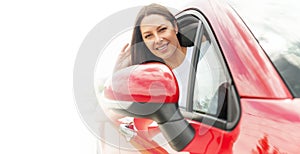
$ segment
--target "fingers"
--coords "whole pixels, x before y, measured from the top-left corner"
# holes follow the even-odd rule
[[[114,72],[123,68],[127,67],[131,65],[131,52],[128,50],[130,50],[129,43],[128,43],[122,48],[121,52],[120,52],[118,57],[114,68]]]
[[[122,48],[121,52],[123,52],[128,51],[126,50],[129,45],[129,43],[128,43]]]
[[[119,54],[117,61],[118,63],[122,62],[127,59],[130,58],[131,58],[131,52],[128,50],[130,50],[129,43],[127,43],[122,49],[120,53]]]

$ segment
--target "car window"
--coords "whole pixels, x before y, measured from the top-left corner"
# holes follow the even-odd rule
[[[189,14],[189,13],[184,14],[177,18],[180,31],[182,35],[181,40],[184,46],[194,46],[194,53],[192,59],[197,62],[191,65],[191,71],[194,72],[187,75],[194,76],[195,74],[195,79],[194,77],[188,78],[193,82],[185,93],[189,94],[191,92],[193,93],[192,98],[186,99],[187,103],[183,103],[179,102],[180,107],[189,110],[189,106],[192,106],[192,111],[207,114],[213,115],[219,117],[219,113],[220,114],[226,115],[226,113],[220,113],[224,105],[226,97],[226,91],[223,89],[227,87],[229,82],[229,78],[226,71],[226,67],[223,61],[223,58],[218,49],[216,41],[214,38],[213,34],[204,18],[201,18],[201,14],[190,11],[194,13]],[[199,44],[196,44],[197,40],[201,41],[199,49]],[[203,29],[199,28],[202,26],[205,28]],[[182,104],[186,104],[186,106],[182,106]],[[185,101],[184,99],[179,101]]]
[[[194,90],[193,101],[193,111],[212,115],[219,116],[221,110],[224,105],[226,96],[226,92],[221,88],[226,87],[229,82],[226,72],[226,68],[223,63],[223,59],[219,52],[215,42],[211,35],[203,35],[200,48],[197,65]]]

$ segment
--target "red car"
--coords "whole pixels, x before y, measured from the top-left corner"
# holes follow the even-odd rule
[[[179,89],[177,81],[172,72],[167,66],[155,62],[139,65],[135,65],[115,73],[106,86],[99,102],[105,111],[109,110],[124,117],[113,121],[113,126],[108,127],[120,132],[111,136],[119,139],[118,143],[111,144],[105,140],[100,141],[102,153],[114,152],[123,153],[174,153],[178,152],[187,153],[205,153],[209,154],[216,153],[291,153],[295,154],[300,153],[300,60],[299,49],[290,47],[289,50],[276,53],[265,51],[258,40],[249,29],[245,23],[232,7],[223,1],[217,0],[200,0],[191,3],[179,13],[176,16],[186,46],[194,46],[192,65],[190,69],[188,89],[185,106],[178,106]],[[209,45],[201,41],[205,37]]]

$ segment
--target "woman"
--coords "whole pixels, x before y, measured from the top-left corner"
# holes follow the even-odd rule
[[[179,84],[180,94],[179,102],[180,106],[185,106],[184,96],[183,95],[187,85],[191,53],[192,51],[192,47],[182,47],[179,40],[181,36],[179,30],[176,19],[169,10],[165,7],[158,4],[151,4],[142,8],[138,14],[136,19],[131,42],[131,46],[129,48],[129,44],[126,44],[119,55],[117,62],[115,66],[115,71],[131,65],[140,64],[152,61],[156,61],[164,63],[172,69],[177,79]]]
[[[171,68],[177,80],[179,87],[179,106],[186,107],[185,103],[189,72],[191,55],[193,47],[185,47],[181,45],[181,35],[179,32],[179,28],[176,19],[170,12],[166,7],[156,4],[150,4],[142,8],[138,14],[135,22],[135,26],[133,30],[131,45],[127,44],[124,46],[120,53],[117,61],[115,65],[114,71],[117,71],[128,66],[133,65],[140,64],[153,61],[161,62],[165,64]],[[134,118],[134,125],[137,130],[148,130],[148,126],[154,121],[144,119]],[[113,118],[120,120],[123,116],[110,113]],[[150,142],[152,137],[156,133],[152,134],[143,133],[145,137],[149,138]],[[131,123],[127,126],[130,127]]]

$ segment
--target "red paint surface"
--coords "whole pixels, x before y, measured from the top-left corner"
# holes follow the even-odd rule
[[[293,98],[279,75],[254,37],[240,18],[231,8],[226,2],[217,0],[211,0],[209,1],[194,1],[187,7],[199,9],[205,15],[213,30],[223,53],[240,96],[240,97],[255,98]]]
[[[135,102],[144,102],[159,103],[163,102],[168,103],[177,103],[179,95],[179,92],[177,82],[171,70],[166,66],[162,64],[158,63],[149,63],[135,66],[125,69],[115,73],[112,78],[112,83],[104,90],[106,98],[114,100],[130,101]]]

